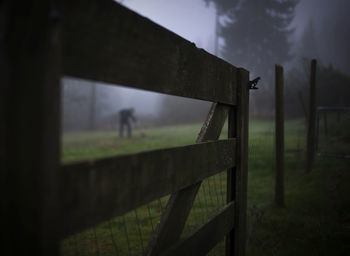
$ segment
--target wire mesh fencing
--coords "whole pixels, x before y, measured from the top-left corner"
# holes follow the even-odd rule
[[[73,235],[65,239],[61,242],[61,255],[144,255],[147,250],[147,247],[165,209],[170,195],[164,197],[142,206],[121,216],[113,218],[81,232]],[[147,136],[140,139],[135,137],[133,140],[124,140],[116,138],[117,134],[106,131],[96,131],[65,134],[63,138],[63,161],[66,162],[70,161],[103,156],[106,150],[119,154],[118,148],[122,148],[124,153],[132,146],[130,152],[136,152],[148,149],[185,145],[192,142],[200,130],[201,124],[149,128],[146,132]],[[210,219],[216,213],[226,205],[226,170],[222,170],[221,172],[203,180],[195,199],[181,236],[183,238],[189,235]],[[225,255],[224,240],[212,249],[209,255]],[[222,131],[221,139],[227,139],[227,123]],[[90,151],[87,153],[81,152],[82,144],[85,150],[88,145]],[[103,144],[103,152],[99,147]],[[111,144],[110,148],[106,147]]]
[[[169,196],[166,196],[136,209],[122,216],[113,218],[94,227],[72,236],[62,241],[62,255],[143,255],[154,232],[162,214],[166,207]],[[272,201],[274,190],[274,182],[271,176],[274,171],[275,129],[273,119],[266,119],[251,118],[250,123],[248,155],[249,159],[248,186],[248,205],[247,244],[259,250],[265,246],[263,241],[259,240],[255,235],[259,230],[260,225],[264,218],[264,203]],[[208,178],[204,179],[192,207],[183,232],[181,236],[183,238],[189,235],[207,221],[226,204],[226,169],[221,172]],[[306,126],[304,118],[293,120],[285,120],[285,155],[287,168],[292,169],[293,175],[301,172],[304,166]],[[225,245],[224,239],[211,250],[208,255],[225,255]],[[227,126],[225,126],[221,138],[226,138]],[[194,138],[195,134],[191,134],[190,138]],[[194,127],[195,133],[199,130]]]
[[[82,255],[87,256],[116,255],[143,255],[154,231],[166,206],[169,196],[166,196],[131,211],[123,215],[109,220],[68,238],[62,241],[61,250],[61,255],[70,255],[75,256]],[[203,181],[195,200],[183,232],[182,237],[186,236],[206,222],[211,217],[226,204],[226,171],[224,171],[204,180]],[[224,255],[224,246],[221,244],[212,249],[209,255]]]
[[[131,211],[121,216],[113,218],[109,220],[68,238],[62,241],[61,250],[61,255],[89,255],[93,256],[102,255],[140,255],[144,254],[148,243],[164,210],[169,197],[168,195]]]
[[[194,231],[206,222],[216,213],[226,205],[227,171],[223,171],[219,173],[208,178],[204,179],[199,190],[188,218],[186,222],[182,237],[189,235],[190,233]],[[225,254],[224,240],[216,245],[207,255],[220,256]]]
[[[262,116],[256,113],[259,109],[253,105],[251,109],[251,115],[249,127],[248,166],[248,189],[247,212],[247,255],[277,255],[280,248],[279,240],[269,233],[266,233],[266,225],[269,225],[269,218],[271,209],[274,209],[276,163],[275,152],[276,148],[275,133],[275,124],[273,112],[270,116]],[[291,181],[297,179],[304,173],[305,167],[306,145],[306,120],[302,116],[294,119],[284,119],[284,184],[286,201],[289,197],[288,192],[292,183]],[[279,230],[280,226],[275,226],[275,230]]]
[[[346,158],[350,158],[350,108],[336,107],[319,107],[317,110],[316,135],[316,151],[319,156],[334,157]]]

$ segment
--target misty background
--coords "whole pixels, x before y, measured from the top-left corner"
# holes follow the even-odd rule
[[[349,106],[350,84],[350,48],[350,20],[347,13],[350,8],[350,1],[346,0],[234,0],[122,0],[118,2],[192,42],[198,47],[218,56],[238,67],[242,67],[250,71],[251,80],[259,75],[262,79],[258,86],[259,90],[251,92],[251,116],[258,118],[273,118],[274,96],[274,65],[279,64],[285,67],[285,109],[287,118],[299,118],[304,115],[300,99],[300,94],[307,105],[310,62],[312,58],[318,59],[317,82],[317,105],[322,106]],[[206,102],[165,95],[73,78],[66,76],[63,80],[62,106],[63,104],[63,131],[98,129],[116,129],[118,125],[118,112],[124,108],[135,108],[135,115],[142,127],[203,121],[211,104]]]

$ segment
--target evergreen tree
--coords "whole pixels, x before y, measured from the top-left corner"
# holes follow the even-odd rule
[[[219,15],[223,15],[224,14],[229,10],[235,7],[239,1],[240,0],[203,0],[207,3],[205,4],[214,3],[216,8]]]
[[[228,17],[227,21],[220,27],[221,36],[225,41],[225,45],[222,50],[222,56],[228,61],[234,65],[246,68],[254,74],[269,80],[273,77],[274,64],[286,62],[290,59],[290,45],[288,37],[292,31],[290,24],[294,16],[294,10],[298,0],[244,0],[238,1],[216,0],[205,0],[207,3],[214,2],[219,14]]]
[[[315,33],[313,23],[311,19],[310,19],[308,24],[306,28],[304,30],[302,36],[300,40],[299,47],[297,54],[302,58],[312,59],[314,58],[318,59],[318,47],[317,42],[315,38]]]

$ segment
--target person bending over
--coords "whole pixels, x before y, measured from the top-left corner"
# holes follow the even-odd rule
[[[127,127],[128,137],[131,137],[132,135],[132,128],[130,123],[130,119],[132,119],[133,122],[136,122],[136,119],[134,115],[133,116],[134,110],[134,108],[129,108],[131,109],[123,109],[119,111],[119,115],[120,121],[119,123],[120,125],[119,129],[120,137],[123,137],[124,126],[126,126]]]

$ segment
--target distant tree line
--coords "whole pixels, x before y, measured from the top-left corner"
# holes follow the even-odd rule
[[[172,96],[161,96],[159,103],[160,106],[157,120],[157,124],[162,125],[174,124],[185,123],[204,122],[207,115],[209,111],[211,104],[212,103],[208,102],[180,97]]]
[[[94,83],[94,82],[78,79],[64,78],[62,85],[62,128],[64,131],[81,130],[89,130],[105,128],[111,128],[116,127],[118,114],[117,113],[120,107],[120,98],[116,88],[114,87]]]
[[[299,0],[258,0],[203,0],[207,3],[214,3],[217,10],[217,14],[222,17],[222,22],[219,23],[219,36],[224,39],[224,44],[220,51],[223,58],[236,66],[247,68],[254,76],[259,76],[269,82],[273,77],[273,68],[274,64],[278,63],[282,64],[290,60],[292,56],[290,53],[291,44],[288,39],[293,31],[289,26],[294,17],[295,13],[295,7]]]
[[[350,76],[330,65],[325,65],[319,62],[317,69],[316,78],[317,106],[346,107],[350,107],[350,103],[349,99],[350,93]],[[310,59],[303,59],[300,63],[300,65],[295,67],[288,72],[287,73],[285,79],[285,108],[286,116],[290,118],[299,117],[304,115],[301,103],[297,92],[301,92],[303,98],[307,106],[308,103],[309,95]]]

